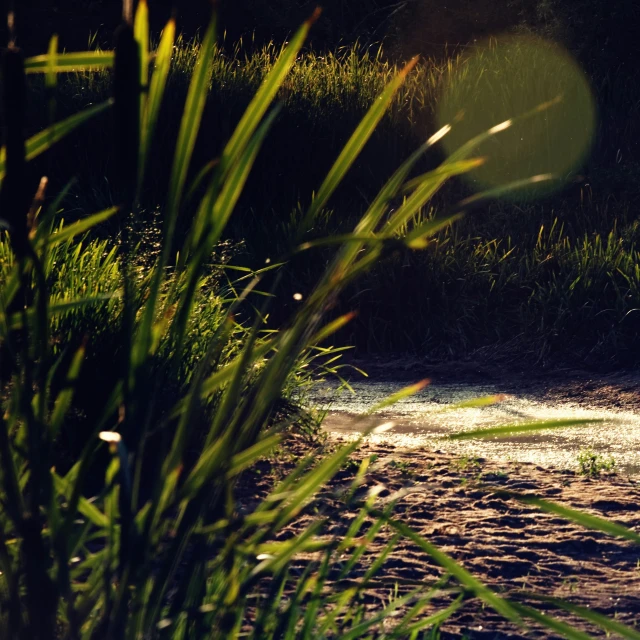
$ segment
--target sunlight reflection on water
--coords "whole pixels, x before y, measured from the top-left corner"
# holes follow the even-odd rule
[[[586,446],[615,458],[618,471],[630,475],[640,475],[640,415],[632,412],[591,408],[567,402],[551,403],[526,394],[508,395],[505,401],[489,407],[446,410],[446,406],[480,397],[499,393],[502,389],[487,385],[433,385],[354,426],[353,419],[402,387],[402,383],[376,382],[360,382],[352,385],[356,394],[345,391],[336,394],[336,387],[325,383],[313,396],[314,403],[329,410],[323,427],[330,432],[345,435],[358,433],[369,426],[392,420],[395,426],[383,433],[368,436],[372,442],[410,448],[426,447],[467,456],[472,455],[503,461],[529,462],[545,467],[576,469],[578,452]],[[517,435],[483,440],[453,441],[445,437],[449,434],[497,425],[566,418],[605,420],[597,424],[546,431],[537,434]]]

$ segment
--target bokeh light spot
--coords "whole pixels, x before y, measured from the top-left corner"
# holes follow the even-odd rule
[[[574,177],[588,156],[596,125],[596,107],[587,77],[568,52],[554,44],[533,36],[506,36],[497,43],[494,39],[452,69],[438,103],[437,122],[440,128],[452,123],[452,127],[442,141],[445,150],[451,154],[477,136],[490,130],[492,134],[479,144],[471,155],[486,157],[487,161],[465,176],[476,191],[500,187],[536,176],[553,174],[554,180],[533,180],[524,188],[500,194],[505,198],[513,200],[528,199],[549,194]]]

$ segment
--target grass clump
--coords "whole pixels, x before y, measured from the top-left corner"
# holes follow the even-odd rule
[[[604,454],[598,453],[590,447],[581,449],[577,457],[580,475],[591,478],[598,478],[602,472],[606,472],[610,473],[615,472],[616,466],[616,462],[614,456],[605,456]]]

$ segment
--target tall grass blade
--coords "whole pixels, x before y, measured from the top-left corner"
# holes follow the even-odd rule
[[[429,201],[449,178],[469,172],[475,167],[479,166],[483,162],[482,158],[463,161],[451,162],[446,161],[439,168],[424,175],[416,185],[414,190],[392,216],[384,228],[385,233],[395,233]]]
[[[50,318],[60,317],[86,307],[90,307],[103,302],[119,297],[119,291],[112,294],[107,294],[74,300],[66,300],[58,301],[49,305],[48,310],[48,314]],[[12,330],[18,330],[24,328],[24,320],[31,321],[36,317],[37,308],[31,307],[19,313],[14,313],[9,319],[8,328]]]
[[[49,247],[71,240],[78,235],[86,232],[115,215],[118,211],[120,207],[112,207],[71,224],[63,227],[57,232],[42,240]]]
[[[237,156],[248,143],[276,96],[306,39],[311,27],[320,15],[320,11],[316,10],[295,34],[254,96],[231,137],[226,145],[222,154],[221,163],[223,173],[227,171]]]
[[[166,216],[166,237],[172,237],[180,207],[182,195],[205,105],[208,97],[212,71],[212,60],[216,34],[216,20],[212,17],[204,37],[198,56],[189,88],[178,136],[169,185],[169,193],[167,197]],[[162,265],[167,263],[164,253],[168,253],[168,249],[164,249]],[[172,243],[168,243],[169,249]]]
[[[614,619],[601,614],[589,608],[573,604],[565,600],[541,595],[533,593],[527,593],[526,596],[532,599],[551,604],[559,608],[576,615],[595,624],[601,628],[606,632],[616,634],[623,638],[631,640],[640,640],[640,632],[633,628],[623,624]]]
[[[504,494],[511,497],[524,504],[536,507],[546,512],[555,514],[570,521],[574,522],[588,529],[600,531],[608,534],[612,536],[626,539],[640,545],[640,535],[628,528],[618,524],[610,520],[596,516],[533,496],[522,495],[515,493],[508,492]]]
[[[194,228],[194,234],[192,251],[200,254],[192,261],[196,270],[200,265],[201,261],[209,254],[220,237],[242,192],[259,151],[266,136],[277,116],[279,111],[276,107],[262,123],[247,144],[239,153],[228,173],[227,178],[221,188],[217,181],[213,180],[202,202]]]
[[[182,196],[196,140],[209,91],[212,69],[212,62],[216,31],[216,19],[213,13],[200,49],[189,87],[175,150],[164,217],[163,242],[159,263],[156,267],[150,290],[146,308],[133,353],[134,369],[146,358],[152,341],[152,328],[156,312],[157,300],[163,275],[171,253],[174,241],[174,234],[182,200]],[[163,81],[159,80],[158,90],[163,87]],[[172,34],[170,26],[167,38]]]
[[[73,386],[78,378],[81,369],[85,354],[85,347],[81,347],[74,355],[67,374],[66,383],[66,388],[61,391],[55,401],[54,407],[49,421],[51,433],[51,437],[55,438],[58,434],[65,416],[70,408],[74,393]]]
[[[318,191],[301,225],[300,233],[304,233],[323,208],[357,158],[387,110],[394,96],[403,83],[406,77],[417,63],[418,57],[411,60],[395,77],[387,86],[371,107],[359,124],[349,140],[342,150]]]
[[[77,508],[78,511],[87,518],[96,526],[102,528],[106,528],[110,525],[108,516],[104,514],[92,503],[84,497],[79,497]],[[68,481],[57,474],[53,473],[53,477],[54,487],[58,493],[66,497],[67,501],[71,498],[73,489]]]
[[[135,15],[134,26],[134,36],[139,48],[140,72],[140,85],[143,97],[141,101],[141,107],[140,122],[143,123],[143,115],[146,109],[146,103],[149,89],[148,85],[149,81],[149,16],[147,0],[139,0]]]
[[[570,625],[547,615],[543,614],[535,609],[523,605],[515,602],[510,602],[512,607],[525,618],[529,618],[554,631],[562,636],[571,640],[592,640],[593,636],[581,631]]]
[[[140,160],[141,164],[139,176],[139,188],[141,187],[147,166],[150,141],[154,138],[159,114],[171,65],[172,54],[175,39],[176,23],[173,19],[168,22],[163,31],[155,57],[154,67],[150,83],[148,81],[148,95],[144,101],[145,108],[141,122],[140,137]]]
[[[101,104],[88,108],[81,112],[73,115],[49,127],[28,139],[26,142],[26,159],[31,160],[40,155],[69,134],[81,125],[108,109],[113,104],[113,100],[107,100]],[[4,177],[6,169],[6,152],[4,146],[0,151],[0,180]]]
[[[383,518],[390,526],[394,528],[405,537],[411,540],[431,557],[463,586],[467,588],[507,619],[517,623],[521,622],[520,616],[512,603],[497,595],[449,556],[430,543],[403,522],[390,518],[385,514],[376,510],[371,510],[371,515],[377,518]]]
[[[447,436],[447,439],[460,440],[495,437],[529,433],[545,430],[575,427],[579,427],[593,424],[602,423],[603,419],[588,419],[564,419],[528,422],[519,424],[513,424],[487,428],[476,429],[468,431],[460,432]]]
[[[469,408],[483,408],[489,406],[493,406],[507,399],[507,397],[503,394],[495,394],[457,403],[449,404],[442,408],[442,411],[450,411]]]
[[[97,51],[93,52],[81,52],[57,53],[53,58],[55,61],[53,66],[51,62],[52,58],[51,53],[27,58],[25,61],[25,70],[27,74],[42,73],[46,73],[51,71],[52,66],[55,73],[74,72],[83,72],[94,71],[107,68],[113,66],[114,58],[114,53],[111,51]]]
[[[389,396],[382,401],[376,404],[366,412],[366,415],[370,415],[395,404],[404,399],[412,396],[418,393],[430,384],[431,380],[429,379],[423,379],[423,380],[405,387]]]
[[[552,174],[541,174],[524,179],[513,181],[507,184],[480,192],[461,201],[458,205],[458,209],[465,209],[469,207],[488,200],[496,200],[519,191],[540,183],[556,181],[559,185],[563,183],[559,177]]]

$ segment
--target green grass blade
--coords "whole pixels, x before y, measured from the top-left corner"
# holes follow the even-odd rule
[[[89,51],[83,52],[76,52],[56,54],[53,69],[56,73],[67,72],[93,71],[106,68],[113,66],[114,58],[114,53],[111,51],[97,51],[93,52]],[[51,58],[49,53],[28,58],[25,61],[25,70],[27,74],[42,73],[46,73],[50,70],[51,64]]]
[[[403,83],[406,77],[413,68],[417,62],[417,57],[409,62],[395,77],[387,86],[375,101],[359,124],[332,167],[318,191],[301,225],[302,234],[317,216],[325,205],[357,158],[385,113],[396,93]]]
[[[247,145],[276,96],[308,35],[310,28],[321,13],[317,9],[296,33],[280,56],[256,93],[223,151],[221,162],[223,173],[227,171],[238,155]]]
[[[425,152],[435,144],[450,131],[451,127],[447,126],[432,136],[413,153],[395,172],[378,194],[355,228],[353,236],[358,236],[364,234],[365,239],[372,234],[387,210],[390,200],[397,195],[401,187],[412,169]],[[334,260],[324,279],[325,282],[331,282],[345,273],[348,267],[356,258],[362,246],[356,242],[350,242],[344,246]],[[306,243],[300,248],[306,248],[314,243]]]
[[[83,497],[79,497],[77,506],[77,510],[95,525],[101,528],[106,528],[109,524],[109,518],[104,514],[92,503]],[[71,484],[58,475],[54,473],[52,475],[55,489],[60,494],[66,497],[67,501],[71,497],[72,489]]]
[[[450,131],[451,127],[447,125],[433,135],[412,154],[395,172],[376,197],[371,205],[355,229],[356,233],[368,231],[374,231],[386,210],[389,200],[396,196],[410,172],[421,157]]]
[[[633,628],[623,624],[614,619],[596,612],[589,608],[573,604],[567,601],[556,598],[535,594],[527,593],[526,597],[552,604],[559,608],[574,614],[597,625],[607,632],[613,633],[630,640],[640,640],[640,632]]]
[[[223,469],[228,461],[228,457],[230,434],[227,432],[226,437],[217,439],[204,450],[199,457],[193,468],[185,480],[180,491],[179,500],[189,502],[193,500],[202,487],[218,472]]]
[[[503,394],[495,394],[457,403],[449,404],[442,408],[442,411],[449,411],[470,408],[482,408],[495,405],[507,399],[507,396]]]
[[[152,329],[156,312],[157,301],[164,272],[173,247],[174,235],[186,180],[210,87],[213,55],[216,33],[216,20],[213,14],[200,49],[188,91],[174,154],[166,206],[164,215],[163,242],[159,263],[156,267],[143,320],[133,352],[133,359],[134,368],[139,366],[147,356],[152,340]],[[147,136],[147,153],[149,139]]]
[[[219,158],[214,158],[204,165],[193,179],[190,184],[185,197],[185,203],[191,202],[198,190],[204,183],[206,179],[210,176],[213,171],[219,164]]]
[[[372,510],[371,515],[377,518],[384,518],[390,526],[394,528],[405,537],[411,540],[421,548],[449,573],[458,580],[461,585],[467,588],[507,619],[520,623],[520,616],[511,603],[496,594],[448,555],[426,540],[401,521],[390,518],[383,512]]]
[[[300,252],[315,248],[340,245],[356,244],[360,246],[381,246],[390,239],[389,237],[370,234],[365,234],[352,233],[348,234],[342,234],[319,239],[303,243],[299,246],[296,252]]]
[[[514,181],[507,184],[480,192],[463,200],[458,204],[458,208],[462,210],[487,200],[499,199],[505,196],[526,188],[530,187],[531,185],[554,181],[561,185],[562,181],[559,177],[552,174],[541,174],[539,175]]]
[[[213,180],[207,194],[203,199],[193,226],[191,240],[194,244],[193,249],[194,255],[189,264],[189,272],[187,285],[181,297],[180,308],[172,328],[172,337],[175,345],[183,345],[193,300],[204,262],[210,256],[226,225],[240,196],[265,137],[277,115],[277,109],[274,109],[260,126],[246,147],[239,156],[234,166],[230,171],[220,193],[216,193],[219,186],[217,180]],[[180,257],[186,259],[190,253],[187,246]]]
[[[49,421],[52,437],[53,438],[57,437],[64,418],[71,405],[74,393],[73,385],[78,378],[81,369],[85,354],[85,348],[81,347],[75,353],[68,371],[66,381],[66,387],[59,394],[55,401],[53,410]]]
[[[140,63],[140,86],[144,95],[148,92],[149,69],[149,16],[147,0],[139,0],[134,22],[134,37],[139,47]],[[144,109],[144,100],[142,105],[142,112]]]
[[[107,294],[74,300],[68,300],[58,301],[49,305],[48,312],[50,318],[59,317],[85,307],[91,306],[102,302],[107,301],[119,296],[119,291],[111,294]],[[23,312],[15,313],[9,318],[9,328],[14,331],[23,328],[24,314],[28,320],[34,319],[36,313],[36,309],[32,307]]]
[[[423,248],[427,244],[421,241],[426,237],[433,235],[461,218],[463,214],[454,214],[441,219],[428,221],[420,225],[405,237],[402,242],[398,243],[398,239],[394,233],[388,233],[376,235],[369,233],[355,233],[336,235],[303,243],[296,249],[296,253],[302,252],[311,249],[328,246],[356,244],[359,248],[363,246],[381,246],[395,244],[402,244],[416,249]]]
[[[260,440],[254,445],[233,456],[230,465],[228,473],[228,478],[237,475],[250,466],[261,457],[265,456],[277,446],[282,440],[281,434],[275,434]]]
[[[428,627],[437,627],[443,623],[463,606],[463,599],[460,597],[447,607],[416,622],[406,627],[406,637],[414,637],[410,634],[413,634]]]
[[[359,445],[358,441],[340,448],[336,453],[322,461],[318,466],[301,479],[292,491],[286,505],[277,507],[278,511],[278,518],[275,525],[278,530],[298,515],[317,491],[321,487],[333,477],[344,464],[346,460],[356,449]]]
[[[262,574],[271,573],[277,573],[283,570],[288,562],[295,554],[304,550],[323,526],[325,522],[321,520],[316,520],[299,535],[279,545],[279,551],[278,555],[265,559],[252,570],[251,575],[254,578]]]
[[[40,155],[81,125],[108,109],[113,104],[113,100],[109,99],[101,104],[88,108],[61,121],[49,127],[29,138],[26,142],[26,159],[31,160]],[[0,150],[0,179],[3,179],[6,169],[6,152],[4,146]]]
[[[449,178],[466,173],[484,162],[483,159],[466,160],[453,163],[446,162],[436,169],[422,176],[415,189],[393,215],[384,228],[385,234],[394,233],[410,220],[436,193]]]
[[[45,74],[45,85],[49,91],[53,91],[55,89],[57,81],[56,64],[58,57],[58,35],[53,35],[50,41],[48,52],[48,62]]]
[[[76,236],[88,231],[97,225],[107,220],[116,214],[120,208],[112,207],[101,212],[92,215],[79,221],[66,226],[43,240],[49,247],[71,240]]]
[[[201,398],[205,400],[218,390],[222,386],[231,380],[237,368],[241,365],[242,357],[239,356],[221,370],[214,373],[204,382],[202,387]],[[273,344],[269,341],[255,346],[250,359],[254,362],[258,359],[263,357],[273,348]]]
[[[373,626],[381,623],[390,617],[393,612],[409,604],[415,600],[416,596],[416,592],[412,591],[402,596],[392,598],[388,605],[380,610],[372,616],[344,631],[339,637],[344,640],[355,640],[363,636]]]
[[[404,399],[412,396],[419,392],[431,383],[430,379],[424,379],[416,383],[405,387],[391,395],[375,405],[365,413],[366,415],[370,415],[376,412],[391,406]]]
[[[166,212],[167,222],[166,233],[171,239],[179,210],[183,191],[202,117],[209,92],[212,70],[212,60],[216,34],[216,21],[213,17],[210,22],[200,49],[189,87],[183,115],[181,121],[173,162],[168,194]]]
[[[488,428],[475,429],[470,431],[460,432],[447,436],[448,439],[459,440],[504,436],[527,433],[532,433],[545,430],[584,426],[593,424],[602,423],[604,419],[557,419],[559,420],[537,421],[506,425]]]
[[[192,249],[199,254],[197,259],[191,260],[194,267],[199,268],[201,260],[206,259],[221,235],[241,194],[263,142],[279,111],[276,107],[265,119],[243,150],[239,153],[236,161],[230,169],[219,194],[216,193],[219,187],[217,181],[213,180],[199,210],[194,229],[193,241],[194,245]],[[213,207],[209,206],[213,201]]]
[[[447,125],[433,135],[402,163],[378,194],[355,228],[354,235],[367,234],[373,233],[388,208],[389,201],[397,195],[401,187],[412,169],[425,152],[435,144],[450,131],[451,127]],[[342,276],[357,257],[362,246],[357,243],[351,243],[343,247],[325,276],[324,281],[329,283]]]
[[[357,314],[354,312],[349,312],[332,321],[316,332],[309,342],[310,345],[316,345],[322,342],[345,326],[355,318]]]
[[[404,596],[395,599],[377,614],[348,630],[347,632],[340,635],[341,640],[355,640],[360,637],[374,625],[380,623],[389,618],[392,612],[415,600],[416,594],[412,592]],[[462,601],[460,598],[444,609],[422,620],[419,629],[440,624],[456,612],[462,605]]]
[[[170,69],[176,29],[175,19],[168,22],[163,31],[159,45],[155,55],[154,67],[148,89],[148,94],[145,102],[145,110],[141,125],[140,158],[141,164],[139,185],[141,184],[146,168],[149,150],[149,145],[154,136],[162,102]]]
[[[541,104],[526,112],[497,124],[486,131],[468,141],[447,158],[449,162],[456,162],[466,158],[471,154],[482,144],[492,137],[512,127],[515,123],[524,121],[533,117],[537,117],[540,113],[561,103],[563,97],[560,96]]]
[[[571,640],[592,640],[593,636],[578,630],[566,623],[544,614],[534,609],[515,602],[510,602],[511,606],[520,614],[524,617],[529,618]]]
[[[463,174],[480,166],[485,162],[485,158],[476,158],[472,159],[461,159],[454,162],[449,159],[445,160],[439,167],[428,172],[422,174],[412,179],[402,186],[401,193],[406,194],[410,194],[422,185],[425,181],[431,181],[435,178],[442,177],[449,177],[456,175]]]
[[[430,238],[440,231],[450,226],[455,222],[462,218],[462,214],[456,214],[425,222],[419,225],[404,237],[403,241],[406,246],[411,249],[417,250],[426,248],[429,242],[427,238]]]
[[[588,529],[600,531],[609,535],[626,539],[640,545],[640,535],[628,528],[611,521],[607,519],[596,516],[549,501],[533,496],[528,496],[510,492],[506,492],[502,495],[507,495],[515,499],[524,504],[536,507],[542,510],[559,516],[568,520],[576,523]]]

